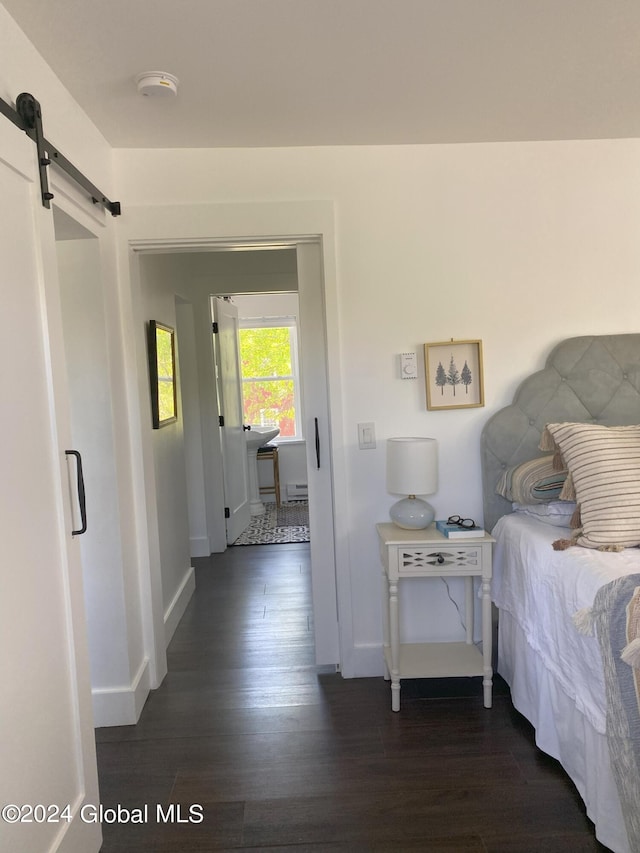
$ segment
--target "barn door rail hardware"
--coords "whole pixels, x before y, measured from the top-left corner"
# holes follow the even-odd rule
[[[30,93],[23,93],[18,96],[15,108],[0,98],[0,112],[28,135],[36,144],[38,160],[42,203],[45,208],[50,208],[50,203],[54,196],[49,190],[47,168],[53,162],[71,177],[74,182],[87,191],[93,203],[102,205],[113,217],[121,214],[121,202],[112,202],[93,184],[54,146],[43,136],[42,111],[39,102]]]

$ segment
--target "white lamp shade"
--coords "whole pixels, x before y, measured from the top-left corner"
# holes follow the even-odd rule
[[[438,473],[437,442],[434,438],[416,437],[400,437],[387,439],[387,491],[392,494],[405,495],[426,495],[436,493],[438,486]]]

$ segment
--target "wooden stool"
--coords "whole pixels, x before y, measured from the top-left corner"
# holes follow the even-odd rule
[[[258,462],[262,459],[271,459],[273,462],[273,486],[263,486],[259,487],[259,494],[275,494],[276,507],[279,508],[281,503],[280,494],[278,448],[276,445],[271,445],[267,444],[257,450],[257,456]]]

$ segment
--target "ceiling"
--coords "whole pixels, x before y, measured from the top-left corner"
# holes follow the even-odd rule
[[[52,0],[2,0],[3,4],[113,147],[242,147],[387,144],[640,137],[640,2],[636,0]],[[135,81],[138,72],[167,70],[180,79],[177,98],[146,98],[138,94]]]

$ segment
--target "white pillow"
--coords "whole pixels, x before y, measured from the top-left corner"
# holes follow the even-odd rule
[[[546,504],[522,504],[514,502],[512,506],[514,512],[536,518],[542,522],[553,526],[569,528],[571,518],[576,508],[576,503],[568,501],[553,501]]]

